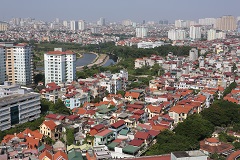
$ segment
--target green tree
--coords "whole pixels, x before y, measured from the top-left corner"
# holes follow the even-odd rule
[[[70,145],[74,143],[74,129],[72,128],[67,128],[66,131],[66,137],[67,145]]]
[[[71,111],[70,113],[70,109],[67,108],[64,103],[61,99],[58,99],[57,103],[56,101],[53,107],[53,111],[56,113],[70,115]]]
[[[232,91],[233,89],[237,87],[237,83],[235,82],[233,82],[224,90],[223,94],[223,98],[224,97]]]
[[[124,98],[125,94],[125,91],[121,90],[119,90],[118,89],[117,94],[121,94]]]
[[[206,137],[210,137],[214,130],[214,126],[207,120],[203,119],[201,115],[197,114],[195,114],[188,117],[188,118],[181,123],[179,123],[177,127],[174,130],[176,134],[184,136],[188,136],[199,141],[200,141],[206,138]]]

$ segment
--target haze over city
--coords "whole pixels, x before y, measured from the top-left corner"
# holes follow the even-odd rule
[[[205,0],[198,1],[188,0],[173,0],[169,1],[151,0],[146,1],[144,0],[123,0],[119,1],[109,0],[105,0],[101,1],[97,0],[91,0],[85,1],[73,0],[69,1],[63,0],[44,0],[38,1],[26,0],[22,1],[14,0],[9,1],[2,1],[0,7],[0,20],[8,20],[14,17],[29,17],[38,19],[46,21],[51,21],[57,18],[69,20],[74,19],[83,19],[87,21],[96,21],[100,17],[105,17],[109,21],[120,21],[124,19],[130,19],[137,22],[141,22],[142,20],[157,21],[160,19],[166,19],[173,23],[175,19],[188,19],[195,20],[200,18],[209,17],[213,17],[217,18],[223,15],[229,15],[238,16],[238,8],[240,1],[238,0],[233,0],[229,1],[223,0],[211,0],[213,1]]]

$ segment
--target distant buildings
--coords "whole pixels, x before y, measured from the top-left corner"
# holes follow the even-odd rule
[[[0,121],[0,130],[2,131],[11,128],[11,126],[21,123],[25,123],[26,122],[31,121],[40,117],[40,112],[41,114],[40,107],[40,94],[33,92],[29,91],[29,89],[25,88],[20,88],[20,86],[18,85],[10,85],[10,83],[6,82],[5,81],[5,85],[0,86],[0,114],[1,112]]]
[[[84,20],[79,20],[78,23],[78,30],[82,30],[81,31],[85,30],[85,25],[86,25]]]
[[[236,20],[234,16],[228,15],[226,16],[222,16],[221,18],[217,18],[216,23],[216,29],[227,31],[228,30],[236,30]]]
[[[31,84],[33,80],[32,56],[32,54],[31,48],[28,44],[22,43],[21,43],[14,45],[13,43],[9,42],[3,42],[1,43],[0,44],[0,67],[1,65],[0,73],[1,77],[0,78],[0,83],[2,83],[6,80],[14,84],[18,84],[25,85]]]
[[[148,29],[144,27],[140,27],[136,28],[136,37],[140,38],[144,38],[147,37]]]
[[[127,19],[128,20],[123,20],[122,23],[123,26],[131,26],[133,24],[131,20]]]
[[[191,39],[194,40],[201,39],[201,26],[199,25],[194,25],[190,27],[190,33],[189,34]]]
[[[172,40],[185,40],[186,38],[186,31],[185,30],[181,30],[177,29],[179,30],[171,29],[173,30],[169,30],[168,33],[168,38]]]
[[[44,59],[45,79],[45,84],[52,82],[54,82],[58,84],[61,83],[68,81],[72,82],[76,77],[76,54],[71,51],[68,51],[62,52],[62,49],[56,49],[55,47],[55,51],[51,51],[44,54]]]
[[[223,32],[218,30],[213,29],[209,29],[211,30],[208,30],[207,35],[207,40],[223,39],[227,38],[226,37],[226,33]]]
[[[78,22],[74,20],[73,20],[71,21],[70,22],[70,30],[74,31],[78,30]]]
[[[101,26],[105,26],[106,25],[106,21],[105,18],[101,17],[99,20],[98,22],[97,20],[97,25]]]
[[[1,22],[0,20],[0,31],[6,31],[8,28],[8,24],[5,22]]]
[[[199,24],[202,25],[215,26],[216,24],[216,19],[214,18],[206,18],[202,19],[199,19]]]

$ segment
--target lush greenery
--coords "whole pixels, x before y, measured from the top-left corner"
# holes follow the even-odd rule
[[[199,148],[199,145],[197,140],[189,137],[180,135],[168,130],[165,130],[158,135],[157,139],[157,143],[150,148],[146,153],[146,155],[153,155],[164,154],[169,153],[173,151],[178,151],[191,150]]]
[[[232,82],[224,91],[223,93],[223,97],[230,93],[233,89],[237,87],[237,83],[236,82]]]
[[[201,114],[203,117],[205,119],[209,121],[215,126],[220,126],[224,127],[234,124],[240,123],[240,108],[237,104],[222,100],[218,100],[220,101],[215,101],[210,107],[204,110],[203,111]]]
[[[72,128],[67,128],[66,131],[66,139],[67,145],[70,145],[74,143],[74,129]]]
[[[45,99],[41,99],[41,113],[43,114],[48,112],[49,111],[54,112],[52,113],[56,113],[70,115],[71,111],[67,108],[62,100],[58,99],[58,100],[54,105],[54,103],[49,101]]]
[[[197,114],[189,116],[184,122],[183,122],[178,125],[174,130],[174,132],[169,131],[165,131],[160,133],[157,138],[157,143],[151,147],[149,151],[147,151],[146,155],[151,155],[164,154],[169,153],[173,151],[181,151],[188,150],[199,149],[199,143],[198,141],[202,140],[207,137],[211,137],[210,136],[214,130],[214,126],[208,121],[204,119],[201,115]]]
[[[197,114],[195,114],[193,115],[188,117],[184,122],[179,124],[175,129],[175,133],[183,136],[190,137],[199,141],[202,140],[207,137],[210,137],[214,130],[214,127],[212,123],[207,120],[203,119],[201,115]]]

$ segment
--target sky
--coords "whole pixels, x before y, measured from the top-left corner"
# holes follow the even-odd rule
[[[143,20],[150,21],[158,21],[164,19],[166,19],[173,23],[175,19],[192,20],[197,20],[200,18],[215,18],[227,15],[240,16],[239,5],[240,7],[240,0],[2,0],[0,4],[0,21],[3,20],[7,21],[16,17],[25,18],[29,17],[37,19],[37,20],[52,21],[56,18],[60,18],[60,20],[85,20],[88,22],[96,22],[100,17],[104,17],[109,22],[119,22],[126,19],[129,19],[135,22],[142,22]]]

